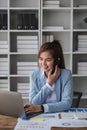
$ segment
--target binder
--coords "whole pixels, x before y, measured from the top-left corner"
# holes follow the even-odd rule
[[[29,14],[25,13],[27,14],[23,14],[23,29],[27,29],[26,30],[30,28],[30,21]]]
[[[17,14],[17,29],[19,30],[23,29],[23,14]]]
[[[3,13],[2,16],[2,29],[7,29],[7,13]]]
[[[38,21],[36,15],[36,13],[31,13],[30,16],[30,27],[31,31],[33,29],[38,29]]]
[[[2,29],[2,14],[0,14],[0,29]]]

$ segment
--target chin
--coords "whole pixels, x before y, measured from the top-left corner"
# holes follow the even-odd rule
[[[42,68],[43,71],[45,72],[49,72],[50,71],[47,67],[47,69]]]
[[[48,73],[50,71],[48,70],[44,70],[44,72]]]

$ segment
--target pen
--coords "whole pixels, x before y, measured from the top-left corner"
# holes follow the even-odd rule
[[[62,120],[61,114],[58,115],[60,120],[61,118]]]

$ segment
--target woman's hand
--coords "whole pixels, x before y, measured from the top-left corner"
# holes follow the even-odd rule
[[[42,110],[40,105],[36,105],[28,104],[24,106],[24,109],[26,114],[34,112],[41,112]]]
[[[56,65],[55,70],[56,71],[52,74],[51,75],[52,70],[48,73],[48,77],[47,81],[50,86],[51,86],[55,83],[58,78],[60,74],[60,67],[59,69]]]

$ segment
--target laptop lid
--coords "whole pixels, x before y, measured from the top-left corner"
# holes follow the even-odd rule
[[[23,101],[21,95],[21,93],[10,91],[1,91],[0,89],[0,114],[6,115],[9,116],[19,117],[23,115],[24,113],[24,108]]]

